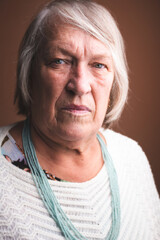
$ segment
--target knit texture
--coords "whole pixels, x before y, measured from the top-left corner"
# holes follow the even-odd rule
[[[112,157],[118,177],[121,203],[121,225],[118,240],[160,240],[160,203],[157,191],[154,182],[150,167],[145,155],[137,143],[130,139],[114,132],[109,130],[103,132],[107,142],[108,151]],[[20,169],[10,163],[0,154],[0,239],[22,240],[37,239],[52,240],[63,240],[64,238],[53,220],[49,215],[41,200],[33,181],[31,174]],[[108,176],[104,165],[96,177],[86,182],[80,183],[61,182],[49,180],[50,185],[63,209],[75,226],[84,236],[90,240],[104,240],[111,226],[111,197]],[[0,143],[9,129],[9,128],[1,128],[0,135]]]

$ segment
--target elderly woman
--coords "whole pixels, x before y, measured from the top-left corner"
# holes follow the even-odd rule
[[[32,22],[26,32],[20,47],[18,63],[17,78],[16,99],[20,114],[26,115],[26,120],[11,126],[1,128],[0,183],[1,190],[0,199],[0,233],[1,239],[22,239],[29,240],[70,239],[78,240],[82,239],[99,240],[143,240],[160,239],[159,222],[160,208],[159,199],[150,168],[144,153],[135,141],[108,129],[111,124],[119,117],[126,100],[128,87],[127,68],[122,37],[113,18],[107,10],[94,2],[81,0],[55,0],[45,6]]]

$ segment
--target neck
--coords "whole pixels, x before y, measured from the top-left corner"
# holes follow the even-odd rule
[[[84,141],[77,141],[72,142],[52,140],[48,138],[38,129],[32,125],[31,130],[32,141],[33,141],[35,147],[38,160],[42,168],[53,174],[55,176],[68,181],[74,181],[79,182],[86,181],[94,177],[99,172],[103,165],[103,161],[101,153],[101,149],[99,143],[97,139],[96,134],[90,137]]]

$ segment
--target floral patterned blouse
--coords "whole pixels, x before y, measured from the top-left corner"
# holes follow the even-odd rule
[[[30,172],[30,171],[29,167],[25,158],[24,152],[23,151],[16,142],[10,134],[8,133],[3,140],[1,146],[2,153],[6,160],[10,162],[14,165],[25,171]],[[48,179],[52,180],[61,181],[65,181],[51,174],[45,170],[43,168],[43,170],[46,175]]]

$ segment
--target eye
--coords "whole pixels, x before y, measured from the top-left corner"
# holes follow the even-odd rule
[[[94,63],[94,67],[99,69],[103,69],[107,67],[103,64],[101,63]]]
[[[53,59],[47,64],[47,65],[52,68],[55,69],[60,69],[64,68],[69,65],[69,60],[65,59],[57,58]]]
[[[66,62],[62,59],[55,59],[51,62],[54,64],[59,64],[57,65],[63,64]]]

